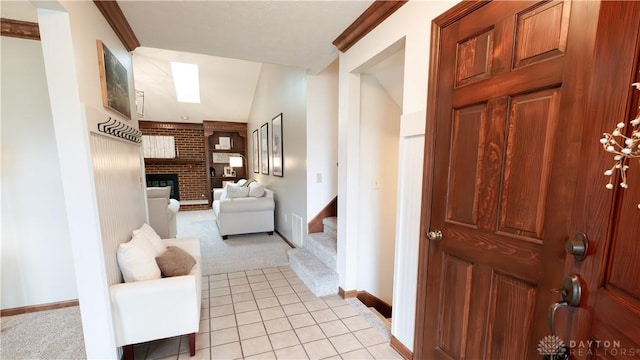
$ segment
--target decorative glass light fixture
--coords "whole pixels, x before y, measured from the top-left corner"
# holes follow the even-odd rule
[[[137,116],[140,118],[144,118],[144,91],[139,90],[135,90],[135,100]]]
[[[627,180],[626,172],[629,167],[628,163],[633,159],[640,159],[640,110],[635,118],[630,123],[633,128],[629,138],[625,135],[624,130],[626,124],[623,122],[618,123],[615,129],[610,133],[603,133],[603,138],[599,139],[605,151],[614,155],[614,164],[612,168],[605,171],[604,175],[609,177],[609,181],[605,188],[612,190],[614,187],[613,182],[616,171],[620,172],[621,181],[619,186],[624,189],[629,187]],[[640,82],[631,84],[638,90],[640,90]],[[640,209],[640,202],[637,207]]]

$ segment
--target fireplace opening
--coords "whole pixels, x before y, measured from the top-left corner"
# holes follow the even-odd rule
[[[180,201],[179,195],[178,174],[146,174],[146,179],[147,187],[160,187],[171,186],[170,198]]]

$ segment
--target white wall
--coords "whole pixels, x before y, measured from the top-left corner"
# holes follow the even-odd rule
[[[38,16],[60,164],[80,305],[87,358],[115,358],[119,355],[115,347],[108,289],[109,283],[113,282],[114,246],[128,239],[131,231],[145,220],[145,206],[141,183],[143,171],[141,166],[139,146],[105,135],[90,135],[102,138],[92,153],[89,132],[96,132],[96,124],[113,117],[126,122],[130,126],[137,127],[137,119],[126,120],[103,107],[99,83],[97,39],[102,40],[126,68],[129,76],[130,102],[134,103],[131,57],[92,2],[37,2],[48,9],[38,9]],[[111,178],[110,182],[95,182],[99,180]],[[104,198],[110,198],[111,202],[105,203]]]
[[[375,77],[368,75],[361,75],[360,158],[371,160],[360,162],[360,197],[358,221],[360,225],[359,237],[357,238],[359,251],[357,289],[366,291],[392,305],[396,220],[398,152],[401,110],[392,98]]]
[[[336,90],[338,86],[338,59],[317,75],[308,75],[307,80],[307,209],[307,217],[308,221],[317,215],[331,200],[337,196],[338,150],[338,94]]]
[[[346,290],[358,288],[357,271],[359,251],[357,241],[346,241],[358,238],[361,226],[357,220],[357,206],[360,196],[357,185],[361,176],[358,163],[369,161],[361,158],[359,153],[360,145],[360,76],[356,70],[385,50],[405,38],[405,54],[402,117],[400,128],[400,143],[398,188],[399,192],[396,222],[396,239],[392,334],[409,349],[413,349],[417,274],[417,258],[419,241],[420,207],[425,120],[424,115],[426,108],[431,20],[453,6],[458,1],[410,1],[392,15],[346,52],[340,55],[339,99],[339,162],[339,211],[342,220],[339,224],[338,235],[338,268],[340,275],[340,286]]]
[[[1,106],[1,174],[0,178],[2,191],[1,232],[1,264],[2,268],[1,295],[1,308],[5,309],[77,299],[77,294],[67,219],[52,117],[50,107],[41,45],[39,41],[11,38],[2,36],[0,40],[2,51]]]
[[[132,56],[124,47],[95,5],[90,2],[71,1],[63,3],[71,18],[71,32],[74,48],[74,61],[79,78],[78,83],[80,101],[84,108],[87,129],[90,133],[90,149],[95,186],[105,263],[109,285],[121,281],[116,264],[115,252],[119,243],[129,241],[132,231],[146,221],[146,202],[143,190],[143,173],[144,167],[141,163],[140,145],[117,138],[97,131],[97,124],[113,117],[137,129],[138,125],[135,109],[135,103]],[[98,60],[96,40],[100,39],[115,56],[127,71],[129,82],[131,121],[103,106],[98,67]]]
[[[306,99],[306,72],[301,69],[264,63],[258,82],[248,123],[248,133],[250,134],[265,123],[269,123],[269,146],[271,146],[271,136],[272,132],[271,119],[283,112],[283,152],[284,158],[283,177],[273,176],[271,153],[269,175],[251,173],[251,177],[259,181],[269,188],[274,191],[276,204],[275,215],[275,229],[292,242],[298,242],[293,238],[292,225],[292,216],[296,215],[302,218],[302,238],[306,237],[307,194],[306,190],[307,180],[307,167],[306,124],[307,120]],[[253,147],[249,140],[248,153],[252,155]],[[251,157],[248,162],[252,164]]]

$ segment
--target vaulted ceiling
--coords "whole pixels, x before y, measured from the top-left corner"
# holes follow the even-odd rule
[[[311,73],[317,73],[337,58],[338,52],[331,43],[373,2],[369,0],[333,1],[217,1],[120,1],[119,4],[142,46],[267,63],[279,64],[309,69]]]
[[[133,53],[135,87],[145,93],[144,120],[183,122],[200,122],[205,119],[244,122],[248,119],[258,78],[263,62],[301,68],[313,74],[322,70],[337,58],[338,52],[332,42],[372,4],[373,0],[307,0],[285,1],[276,0],[228,1],[211,0],[207,1],[119,0],[118,4],[141,44]],[[170,67],[171,60],[199,64],[200,72],[201,104],[177,103]],[[402,50],[385,62],[365,71],[376,77],[401,107],[404,56]],[[27,21],[37,21],[35,6],[29,1],[3,1],[2,16]],[[92,2],[86,2],[86,6],[94,6]]]
[[[142,46],[134,51],[134,69],[136,88],[145,92],[144,119],[163,121],[199,122],[205,119],[236,121],[247,121],[262,63],[283,65],[305,69],[311,74],[318,73],[337,58],[339,52],[332,43],[353,21],[374,2],[369,0],[330,1],[127,1],[119,0],[119,5]],[[186,104],[177,102],[169,65],[170,61],[197,63],[200,67],[201,104]]]

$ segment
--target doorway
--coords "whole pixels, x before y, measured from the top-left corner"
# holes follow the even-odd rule
[[[360,76],[360,100],[359,189],[358,218],[359,229],[358,288],[364,296],[364,303],[370,295],[383,303],[376,307],[389,322],[393,300],[394,280],[398,190],[399,156],[401,139],[400,132],[400,125],[402,113],[404,61],[404,43],[399,43],[384,51],[357,70]]]

